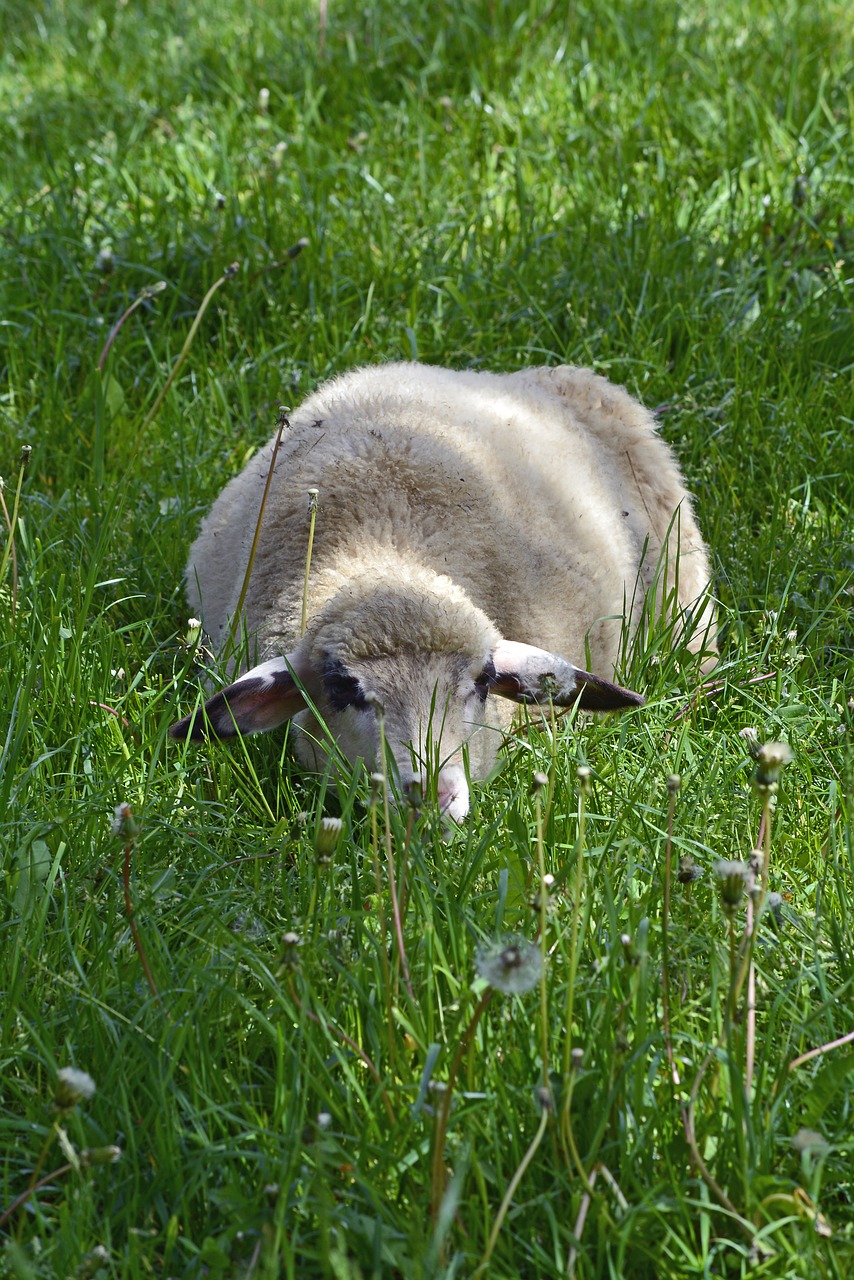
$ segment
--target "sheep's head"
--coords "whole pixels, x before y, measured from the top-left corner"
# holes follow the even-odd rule
[[[403,787],[415,779],[436,795],[441,810],[459,821],[470,807],[463,748],[472,778],[482,778],[490,771],[508,719],[506,700],[611,711],[643,703],[641,696],[576,668],[564,658],[529,645],[506,641],[458,587],[443,579],[431,590],[396,583],[350,593],[347,601],[338,596],[312,621],[304,638],[291,654],[264,662],[209,699],[204,708],[171,728],[173,738],[198,738],[264,731],[297,716],[297,754],[308,767],[321,770],[338,750],[352,763],[361,758],[372,769],[377,763],[384,738]]]

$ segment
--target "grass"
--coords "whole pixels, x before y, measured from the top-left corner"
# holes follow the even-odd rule
[[[442,1277],[474,1275],[664,1280],[711,1276],[842,1280],[854,1266],[851,1043],[796,1061],[854,1026],[851,803],[854,534],[851,140],[854,51],[848,6],[840,3],[504,3],[329,5],[232,6],[221,1],[63,4],[5,7],[1,70],[0,471],[7,517],[0,515],[0,1218],[23,1195],[0,1229],[0,1268],[14,1276]],[[322,378],[360,362],[409,358],[500,369],[565,360],[594,365],[660,409],[663,432],[682,460],[714,558],[724,637],[714,692],[697,698],[694,672],[655,641],[625,675],[650,696],[643,711],[596,723],[524,728],[458,837],[445,842],[432,812],[387,811],[362,778],[331,786],[299,774],[281,736],[189,751],[165,737],[198,688],[198,659],[182,596],[181,571],[200,516],[277,420]],[[714,870],[717,859],[748,860],[761,824],[745,727],[793,747],[772,814],[769,887],[782,902],[756,915],[749,954],[745,898],[727,914]],[[502,994],[504,937],[531,943],[545,961],[530,990]],[[95,1078],[96,1095],[58,1113],[53,1104],[58,1069],[71,1065]],[[751,956],[756,982],[756,1057],[749,1072],[746,998],[731,991]],[[344,823],[331,865],[314,851],[322,817]],[[141,292],[165,282],[124,321],[99,369],[109,331]],[[169,387],[204,298],[233,262],[238,269],[216,289]],[[121,1159],[77,1168],[80,1152],[115,1146]],[[129,804],[137,829],[110,827],[119,804]],[[539,859],[554,882],[543,900]]]

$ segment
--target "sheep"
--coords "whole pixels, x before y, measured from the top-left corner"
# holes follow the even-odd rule
[[[541,702],[607,711],[642,705],[643,697],[612,682],[626,628],[635,635],[650,592],[683,624],[690,649],[714,651],[708,557],[677,465],[648,411],[626,391],[587,369],[572,366],[527,368],[511,373],[461,371],[405,362],[353,370],[319,387],[295,413],[277,455],[241,619],[261,661],[170,730],[173,737],[197,739],[269,730],[295,717],[298,757],[310,769],[323,770],[336,747],[350,761],[377,764],[382,730],[403,787],[433,777],[440,811],[459,821],[469,808],[468,780],[487,777],[517,703]],[[237,610],[275,442],[270,440],[218,497],[190,551],[186,575],[189,600],[216,649],[225,645]],[[307,493],[319,489],[320,505],[301,635],[308,524]],[[572,665],[586,650],[595,675]]]

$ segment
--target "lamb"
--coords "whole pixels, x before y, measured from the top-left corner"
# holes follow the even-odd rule
[[[319,387],[296,412],[279,448],[241,619],[262,660],[169,731],[179,739],[269,730],[295,717],[298,757],[311,769],[322,770],[338,749],[351,762],[377,763],[382,730],[403,786],[431,777],[441,811],[459,821],[469,810],[468,780],[487,777],[517,703],[538,702],[610,711],[642,704],[643,697],[612,682],[624,635],[637,633],[648,593],[655,609],[670,609],[694,653],[715,652],[707,554],[677,465],[648,411],[624,390],[587,369],[571,366],[529,368],[507,374],[453,370],[414,363],[392,363],[352,371]],[[221,492],[192,547],[187,568],[188,598],[216,649],[225,645],[239,601],[275,442],[271,440]],[[306,604],[307,629],[301,634],[310,488],[319,490],[320,504]],[[572,666],[587,650],[595,675]]]

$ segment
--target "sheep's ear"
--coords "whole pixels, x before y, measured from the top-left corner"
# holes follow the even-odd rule
[[[294,679],[292,662],[282,657],[266,661],[247,672],[234,683],[211,697],[202,708],[173,725],[168,732],[172,738],[202,740],[210,736],[222,738],[272,730],[305,708],[305,701]]]
[[[564,707],[576,704],[587,710],[608,711],[643,705],[643,696],[577,668],[560,656],[535,647],[502,639],[493,651],[494,678],[490,678],[491,692],[521,703],[541,703]]]

